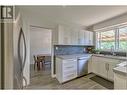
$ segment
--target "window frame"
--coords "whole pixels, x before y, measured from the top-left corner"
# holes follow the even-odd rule
[[[115,32],[115,36],[114,34],[115,38],[115,44],[114,51],[119,52],[126,52],[126,50],[120,50],[119,45],[120,42],[119,37],[119,29],[123,28],[127,28],[127,26],[120,26],[118,27],[107,29],[96,31],[95,34],[96,38],[95,36],[96,42],[96,46],[95,44],[96,49],[98,49],[102,51],[111,51],[109,49],[103,50],[105,49],[101,49],[101,39],[98,39],[97,36],[99,34],[101,38],[101,32],[104,32],[112,30]],[[97,35],[97,33],[98,33],[98,34]]]

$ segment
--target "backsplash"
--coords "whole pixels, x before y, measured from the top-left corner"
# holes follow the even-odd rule
[[[94,47],[92,46],[88,46],[74,45],[55,45],[54,48],[54,55],[65,55],[76,54],[80,54],[87,53],[87,49],[85,48],[90,47]]]
[[[115,54],[115,56],[125,56],[123,57],[127,56],[127,53],[125,52],[114,52]],[[113,54],[109,51],[101,51],[100,54],[111,55]]]

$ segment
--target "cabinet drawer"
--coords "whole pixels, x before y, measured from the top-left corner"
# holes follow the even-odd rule
[[[63,81],[67,81],[73,79],[77,77],[77,73],[75,72],[68,74],[63,76]]]
[[[70,59],[66,60],[63,60],[63,64],[65,64],[77,62],[77,59]]]
[[[77,70],[73,69],[74,70],[68,70],[63,72],[63,77],[74,73],[75,74],[77,75]]]
[[[66,65],[63,65],[63,70],[76,69],[77,68],[77,64],[70,64]]]

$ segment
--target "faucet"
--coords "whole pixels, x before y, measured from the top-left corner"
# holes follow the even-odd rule
[[[111,49],[111,53],[112,55],[116,55],[114,51],[114,46],[112,44]]]

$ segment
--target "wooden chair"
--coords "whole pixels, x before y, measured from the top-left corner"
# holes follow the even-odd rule
[[[45,56],[37,56],[38,64],[38,68],[40,71],[40,62],[42,66],[42,69],[45,69]]]

